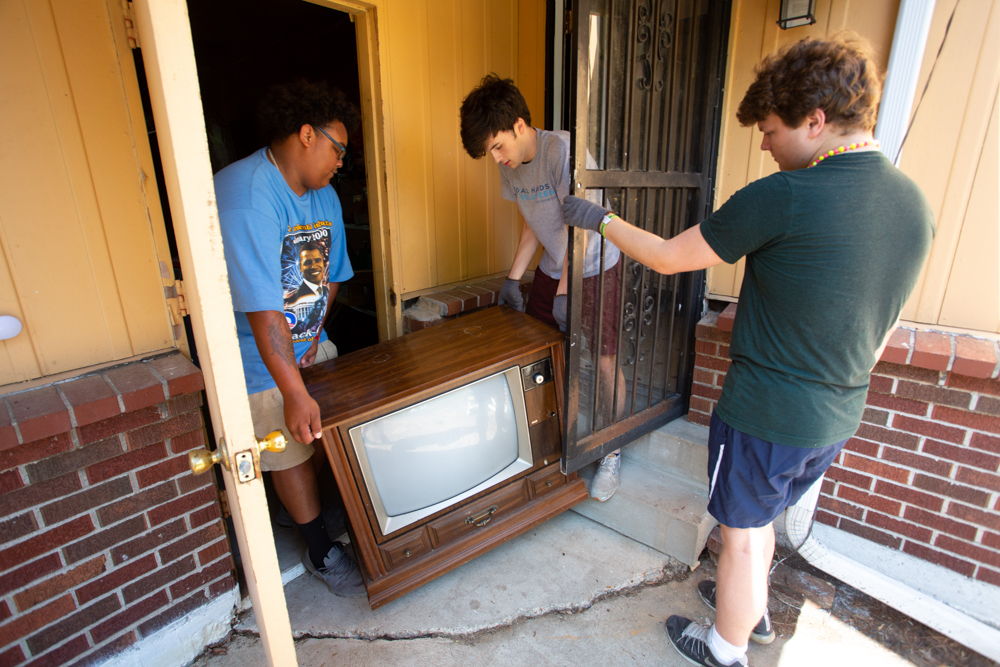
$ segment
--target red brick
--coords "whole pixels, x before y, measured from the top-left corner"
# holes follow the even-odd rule
[[[910,472],[906,470],[870,459],[855,455],[847,452],[843,463],[844,467],[850,468],[879,477],[890,480],[905,483],[909,480]]]
[[[881,457],[884,460],[924,471],[943,477],[949,477],[953,464],[947,461],[943,461],[933,458],[890,447],[886,447],[883,451]]]
[[[875,493],[934,511],[940,511],[943,505],[943,500],[936,497],[911,488],[890,483],[883,480],[876,480]],[[899,515],[898,511],[892,514]]]
[[[718,328],[723,331],[732,332],[735,320],[737,308],[737,303],[731,303],[719,314],[718,321]]]
[[[126,476],[97,486],[89,487],[83,492],[68,496],[41,508],[41,514],[46,524],[50,526],[86,512],[93,508],[100,506],[132,493],[131,482]]]
[[[193,554],[187,557],[156,569],[150,574],[126,586],[122,590],[123,598],[126,604],[131,604],[137,600],[145,597],[155,591],[164,587],[196,569],[196,564]]]
[[[731,341],[731,333],[723,331],[714,326],[709,326],[704,324],[708,316],[705,317],[696,327],[696,340],[706,340],[724,343],[728,345]]]
[[[51,554],[43,558],[34,561],[13,571],[6,571],[0,578],[0,595],[4,595],[25,585],[62,568],[62,562],[58,554]]]
[[[159,527],[126,543],[111,548],[112,563],[117,566],[175,539],[187,532],[183,518]]]
[[[0,623],[4,622],[11,617],[12,613],[6,601],[0,601]]]
[[[837,465],[833,465],[826,471],[826,478],[831,479],[844,484],[848,484],[854,487],[868,491],[871,490],[872,481],[872,477],[867,475],[862,475],[845,469]]]
[[[995,586],[1000,586],[1000,573],[981,566],[976,576],[977,579],[991,584]]]
[[[0,569],[8,570],[73,541],[93,531],[94,527],[89,516],[83,516],[70,522],[19,543],[0,552]]]
[[[29,635],[59,618],[73,612],[76,607],[70,595],[65,595],[48,604],[32,611],[20,615],[0,627],[0,645],[5,645]]]
[[[954,388],[988,394],[996,396],[1000,396],[1000,379],[986,379],[974,378],[954,373],[951,373],[947,375],[946,385]]]
[[[189,412],[167,420],[131,431],[126,434],[126,438],[129,450],[141,448],[202,427],[202,418],[200,412]]]
[[[136,579],[141,576],[156,569],[157,565],[156,559],[151,553],[144,557],[112,570],[109,574],[76,589],[76,598],[80,604],[85,604]]]
[[[2,544],[19,539],[35,531],[38,527],[33,513],[26,513],[6,520],[0,521],[0,544]]]
[[[913,346],[912,341],[912,331],[900,328],[896,328],[891,334],[880,358],[880,361],[889,363],[900,364],[906,364],[911,350]]]
[[[964,557],[995,567],[1000,567],[1000,553],[972,544],[955,539],[947,535],[939,534],[935,541],[935,546]]]
[[[100,643],[167,605],[169,601],[165,590],[161,590],[152,596],[128,607],[123,611],[91,629],[90,634],[96,642]]]
[[[92,624],[105,618],[121,608],[117,595],[112,595],[98,601],[83,609],[76,612],[49,626],[42,631],[28,638],[26,642],[29,648],[34,655],[40,654],[69,637],[82,631]]]
[[[862,520],[865,510],[862,508],[832,497],[826,496],[821,496],[818,503],[819,507],[839,515],[847,517],[858,521]]]
[[[903,551],[927,561],[940,565],[964,575],[970,578],[975,569],[975,565],[966,561],[951,556],[942,552],[915,542],[907,541],[903,546]]]
[[[89,483],[94,484],[123,474],[134,469],[146,466],[156,461],[166,458],[167,454],[165,444],[161,442],[135,451],[130,451],[124,454],[86,468],[86,472]]]
[[[162,482],[178,475],[189,471],[189,463],[187,457],[181,456],[175,456],[159,464],[137,471],[136,476],[140,488],[145,488],[154,484]]]
[[[147,489],[127,497],[112,504],[104,506],[97,510],[97,516],[101,526],[108,526],[128,517],[138,514],[177,497],[176,485],[172,482],[167,482]]]
[[[711,414],[715,404],[715,402],[697,396],[693,396],[690,398],[689,409],[707,414]]]
[[[939,386],[900,380],[895,391],[896,395],[920,401],[964,409],[968,409],[971,403],[972,394],[968,392],[940,387]]]
[[[125,411],[129,412],[155,405],[165,400],[162,381],[153,374],[142,362],[127,364],[104,372],[105,377],[120,394],[125,407]]]
[[[869,424],[861,423],[856,433],[856,437],[871,441],[878,442],[916,451],[920,441],[919,437],[911,434],[876,426]]]
[[[196,475],[190,474],[188,475],[182,475],[176,479],[176,482],[181,494],[186,494],[203,487],[210,486],[217,491],[214,474],[208,474]]]
[[[139,625],[139,630],[143,637],[147,637],[155,633],[172,622],[184,616],[189,614],[194,610],[204,605],[208,600],[203,591],[201,591],[173,605],[167,610],[144,622]]]
[[[866,523],[902,536],[929,544],[932,536],[932,531],[919,526],[874,512],[869,512],[866,517]]]
[[[63,665],[70,660],[80,655],[90,648],[90,644],[85,635],[79,635],[65,644],[35,660],[23,666],[26,667],[49,667],[55,665]]]
[[[965,430],[951,427],[932,421],[921,420],[898,414],[893,417],[893,428],[920,434],[930,437],[960,444],[965,440]]]
[[[987,396],[980,396],[977,401],[974,410],[977,412],[997,417],[1000,417],[1000,399]]]
[[[19,645],[13,647],[0,653],[0,667],[13,667],[22,663],[26,659]],[[1,404],[0,407],[4,407]]]
[[[709,426],[710,422],[710,415],[692,411],[687,412],[687,420],[692,423],[698,424],[704,426]]]
[[[990,547],[994,549],[1000,550],[1000,534],[996,533],[986,532],[984,531],[982,542],[984,545]]]
[[[967,412],[944,406],[936,406],[933,411],[933,418],[939,420],[963,426],[977,430],[1000,434],[1000,418],[989,417],[989,416]]]
[[[199,447],[206,447],[205,431],[201,428],[198,429],[177,435],[170,438],[170,451],[174,454],[180,454]]]
[[[436,292],[419,297],[417,305],[425,310],[435,313],[442,317],[453,316],[459,314],[462,310],[462,301],[456,297],[450,295],[446,292]]]
[[[731,363],[730,361],[698,354],[696,357],[696,367],[700,367],[705,369],[709,369],[722,372],[727,372]]]
[[[985,379],[991,377],[997,364],[996,342],[978,339],[968,336],[960,335],[955,337],[956,345],[955,356],[951,372],[966,376]]]
[[[65,496],[82,488],[79,477],[75,472],[48,481],[28,486],[9,493],[0,497],[0,515],[9,515],[22,510],[45,502],[52,499]]]
[[[954,461],[958,463],[977,467],[993,472],[997,470],[1000,465],[1000,456],[996,456],[974,449],[942,443],[932,440],[926,440],[922,448],[924,453]]]
[[[695,368],[693,374],[693,382],[703,384],[709,386],[715,386],[715,380],[716,374],[712,372],[703,369]]]
[[[36,442],[32,442],[0,451],[0,470],[5,470],[36,461],[64,452],[69,451],[72,447],[72,441],[67,433]]]
[[[228,574],[232,571],[233,567],[231,562],[227,560],[222,560],[170,586],[170,591],[172,599],[177,599],[186,595],[192,591],[202,587],[217,579]]]
[[[822,510],[818,509],[815,514],[815,520],[819,522],[833,527],[837,527],[840,519],[838,516]]]
[[[23,611],[40,603],[48,600],[104,572],[105,556],[101,555],[66,572],[46,580],[23,591],[13,597],[18,610]]]
[[[721,389],[714,388],[705,386],[706,385],[692,384],[692,395],[703,397],[711,400],[718,401],[722,393]]]
[[[850,438],[843,449],[850,451],[857,452],[874,458],[878,455],[879,449],[879,445],[878,444],[856,438]]]
[[[867,404],[870,405],[883,408],[897,412],[903,412],[919,416],[928,416],[929,404],[885,394],[869,392],[867,396]]]
[[[122,652],[136,642],[137,638],[134,631],[129,631],[121,636],[105,644],[99,649],[89,654],[79,661],[68,667],[91,667],[108,663],[112,657]]]
[[[230,554],[230,547],[227,539],[221,539],[198,552],[198,559],[201,566],[205,566],[219,558]]]
[[[22,488],[24,485],[20,473],[17,471],[8,471],[6,472],[0,473],[0,495]]]
[[[963,482],[983,489],[987,489],[1000,492],[1000,475],[985,473],[965,467],[960,467],[956,477],[957,481]]]
[[[52,456],[33,464],[28,465],[25,469],[30,480],[35,483],[61,476],[81,469],[91,464],[119,455],[124,452],[120,439],[115,436],[78,449]]]
[[[903,364],[891,363],[880,361],[875,366],[872,373],[878,375],[900,378],[936,385],[940,382],[942,374],[941,372]]]
[[[837,497],[861,505],[877,510],[883,513],[895,516],[899,516],[901,512],[902,504],[897,501],[864,492],[849,486],[839,485],[837,488]]]
[[[234,578],[231,575],[210,585],[208,591],[208,597],[211,599],[236,588],[236,583]]]
[[[0,450],[3,450],[16,447],[20,442],[13,426],[7,425],[0,425]],[[0,410],[5,412],[7,408],[6,403],[2,400],[0,400]]]
[[[197,550],[204,545],[218,538],[224,534],[221,521],[210,525],[162,548],[158,551],[161,563],[167,563]]]
[[[718,356],[723,357],[729,359],[729,353],[730,345],[720,344],[718,352]]]
[[[170,397],[199,392],[204,388],[204,382],[201,371],[180,353],[143,362],[155,369],[167,382],[168,393]]]
[[[977,532],[977,528],[948,518],[938,513],[934,513],[909,505],[904,512],[904,518],[932,529],[966,539],[973,540]]]
[[[77,427],[83,426],[116,416],[122,413],[117,395],[102,375],[92,375],[59,385],[59,389],[66,398],[72,407]]]
[[[869,392],[875,392],[889,394],[893,393],[894,379],[889,377],[876,375],[870,375]]]
[[[902,543],[902,539],[866,525],[860,524],[845,518],[841,518],[838,527],[842,530],[859,536],[870,541],[898,550]]]
[[[823,478],[821,484],[821,493],[832,497],[836,488],[836,483],[831,480]]]
[[[951,359],[951,335],[934,332],[918,331],[915,335],[914,348],[910,361],[911,365],[929,369],[942,371],[946,370]]]
[[[171,502],[149,510],[148,515],[151,526],[156,526],[204,505],[217,501],[217,495],[212,487],[206,487],[196,492],[183,496]]]
[[[165,404],[166,412],[165,417],[174,417],[189,412],[199,411],[203,403],[202,396],[202,392],[185,394],[167,400]]]
[[[1000,531],[1000,514],[966,506],[959,503],[951,502],[946,513],[951,516],[993,530]]]
[[[998,454],[1000,454],[1000,438],[994,437],[979,433],[973,433],[970,442],[970,446],[973,448]]]
[[[957,499],[969,504],[986,507],[991,495],[987,493],[970,487],[952,483],[950,481],[922,474],[917,474],[912,486],[937,494]]]
[[[191,527],[195,528],[215,520],[221,519],[221,512],[217,503],[212,504],[195,512],[190,515],[189,519]],[[212,494],[213,500],[216,498],[215,494]]]
[[[718,344],[714,342],[696,340],[695,345],[695,349],[696,353],[712,356],[716,356],[718,351]]]
[[[72,426],[67,408],[54,386],[48,386],[17,394],[8,395],[6,399],[21,436],[22,441],[27,443],[68,432]]]
[[[126,540],[142,532],[146,527],[144,517],[140,516],[112,527],[103,529],[92,536],[69,545],[63,548],[63,555],[68,563],[74,563]],[[89,516],[85,517],[89,522]]]
[[[153,423],[160,421],[162,416],[158,407],[153,406],[127,413],[78,428],[78,434],[81,444],[88,444]]]

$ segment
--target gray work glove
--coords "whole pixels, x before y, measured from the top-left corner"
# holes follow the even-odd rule
[[[595,231],[599,231],[600,224],[603,219],[610,211],[602,206],[593,203],[585,199],[569,195],[563,200],[562,207],[564,221],[567,225]]]
[[[520,282],[509,278],[505,280],[498,297],[498,305],[506,304],[519,311],[524,312],[524,304],[523,297],[520,290]]]
[[[567,295],[555,295],[553,302],[552,314],[561,332],[566,333],[567,329]]]

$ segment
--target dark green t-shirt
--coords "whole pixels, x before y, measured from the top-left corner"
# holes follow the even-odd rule
[[[852,437],[861,421],[874,354],[907,301],[930,248],[934,232],[933,216],[921,190],[878,151],[837,155],[812,168],[774,174],[752,183],[739,191],[699,226],[707,243],[728,264],[747,258],[730,350],[731,364],[716,410],[730,427],[769,441],[793,446],[820,447]]]

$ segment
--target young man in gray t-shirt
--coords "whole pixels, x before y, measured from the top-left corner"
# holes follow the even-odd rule
[[[501,193],[504,198],[516,202],[525,222],[510,270],[499,297],[499,304],[506,304],[560,329],[566,331],[567,259],[568,232],[561,205],[569,193],[569,133],[533,129],[529,110],[523,97],[512,81],[490,73],[463,101],[460,112],[463,145],[471,157],[478,159],[489,153],[498,164],[501,180]],[[583,288],[584,298],[583,329],[592,353],[597,357],[600,376],[599,416],[605,424],[610,423],[615,381],[624,382],[623,374],[615,369],[620,271],[618,248],[610,242],[604,243],[605,298],[602,303],[601,349],[596,351],[598,311],[596,307],[601,268],[601,239],[599,233],[587,232]],[[600,501],[608,500],[617,489],[619,481],[620,453],[616,451],[603,458],[591,486],[591,496]],[[526,308],[520,290],[520,279],[540,247],[543,253],[534,277]],[[622,411],[625,392],[620,390],[618,411]]]

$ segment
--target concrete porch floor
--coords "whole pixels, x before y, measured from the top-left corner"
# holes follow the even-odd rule
[[[696,570],[573,512],[566,512],[421,588],[372,612],[366,601],[336,598],[321,581],[302,575],[289,583],[285,590],[300,666],[309,667],[340,665],[489,665],[493,667],[535,664],[594,666],[629,665],[687,665],[668,642],[662,625],[668,615],[678,613],[702,621],[713,616],[697,595],[696,583],[715,574],[710,562]],[[906,665],[911,663],[854,630],[807,600],[793,628],[779,628],[779,638],[769,646],[750,645],[749,658],[754,667],[798,665]],[[261,666],[266,664],[252,611],[242,616],[224,655],[204,655],[194,663],[200,667]]]

